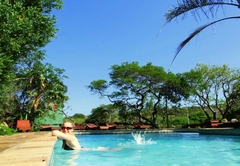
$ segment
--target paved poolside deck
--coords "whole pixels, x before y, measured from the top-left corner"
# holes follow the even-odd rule
[[[51,158],[53,148],[56,141],[56,137],[52,137],[50,132],[29,132],[25,133],[20,133],[14,134],[11,136],[0,136],[0,165],[3,166],[48,166]]]

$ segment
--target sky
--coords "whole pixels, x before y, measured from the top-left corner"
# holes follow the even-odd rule
[[[56,26],[59,30],[53,40],[44,48],[46,51],[46,62],[50,63],[55,67],[65,69],[65,75],[70,77],[63,81],[68,88],[69,101],[65,105],[65,112],[70,116],[79,113],[86,115],[90,115],[93,108],[96,108],[102,104],[111,104],[107,99],[102,99],[97,95],[92,94],[86,87],[94,80],[103,79],[110,81],[109,76],[111,65],[120,65],[124,62],[139,62],[139,65],[146,65],[149,61],[154,65],[163,67],[167,71],[169,70],[174,73],[180,73],[189,71],[195,67],[197,63],[212,65],[221,65],[226,64],[232,68],[239,68],[240,56],[240,51],[239,47],[240,39],[239,29],[240,25],[240,20],[232,20],[224,21],[208,28],[190,41],[179,54],[170,69],[170,66],[176,52],[178,45],[192,32],[197,28],[211,21],[222,18],[224,16],[234,16],[239,15],[239,10],[235,7],[226,7],[223,13],[219,8],[217,17],[208,20],[202,15],[201,19],[195,20],[190,12],[184,20],[181,16],[177,20],[173,20],[161,30],[166,21],[164,15],[168,9],[177,4],[175,0],[163,1],[159,0],[64,0],[64,6],[62,10],[52,12],[57,18],[57,22]]]

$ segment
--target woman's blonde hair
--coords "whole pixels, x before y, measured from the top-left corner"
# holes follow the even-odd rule
[[[74,129],[75,125],[75,123],[67,121],[65,121],[62,125],[62,126],[67,123],[70,124],[71,124],[71,125]]]

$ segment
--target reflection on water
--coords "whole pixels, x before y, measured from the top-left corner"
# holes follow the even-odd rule
[[[77,166],[78,165],[77,162],[78,161],[76,161],[80,154],[79,151],[74,150],[70,152],[73,152],[70,154],[72,154],[69,158],[69,154],[68,156],[67,163],[66,161],[67,165],[72,166]]]

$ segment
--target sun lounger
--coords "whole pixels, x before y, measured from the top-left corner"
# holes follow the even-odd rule
[[[106,122],[106,126],[110,129],[116,129],[116,124],[112,122],[108,122],[107,124]]]
[[[108,128],[111,129],[126,129],[126,126],[122,125],[119,125],[113,122],[109,122],[105,124],[107,125],[106,126],[110,127]]]
[[[100,128],[96,125],[91,123],[87,123],[89,124],[86,124],[86,129],[98,129]]]
[[[61,130],[61,124],[52,124],[50,125],[52,130]]]
[[[126,129],[126,126],[121,125],[117,125],[116,128],[117,129]]]
[[[200,124],[200,127],[203,128],[207,128],[218,127],[219,125],[219,121],[217,120],[210,120],[206,121]]]
[[[74,130],[85,130],[85,126],[82,124],[75,124]]]
[[[31,131],[32,130],[31,125],[29,120],[17,120],[17,130],[20,131],[24,132]]]
[[[39,130],[44,131],[51,131],[52,129],[52,127],[48,124],[42,124],[40,127],[42,128]]]
[[[134,129],[150,129],[151,127],[151,125],[147,125],[142,123],[135,123],[137,122],[133,123]]]
[[[107,126],[99,126],[101,130],[108,130],[110,128]]]

